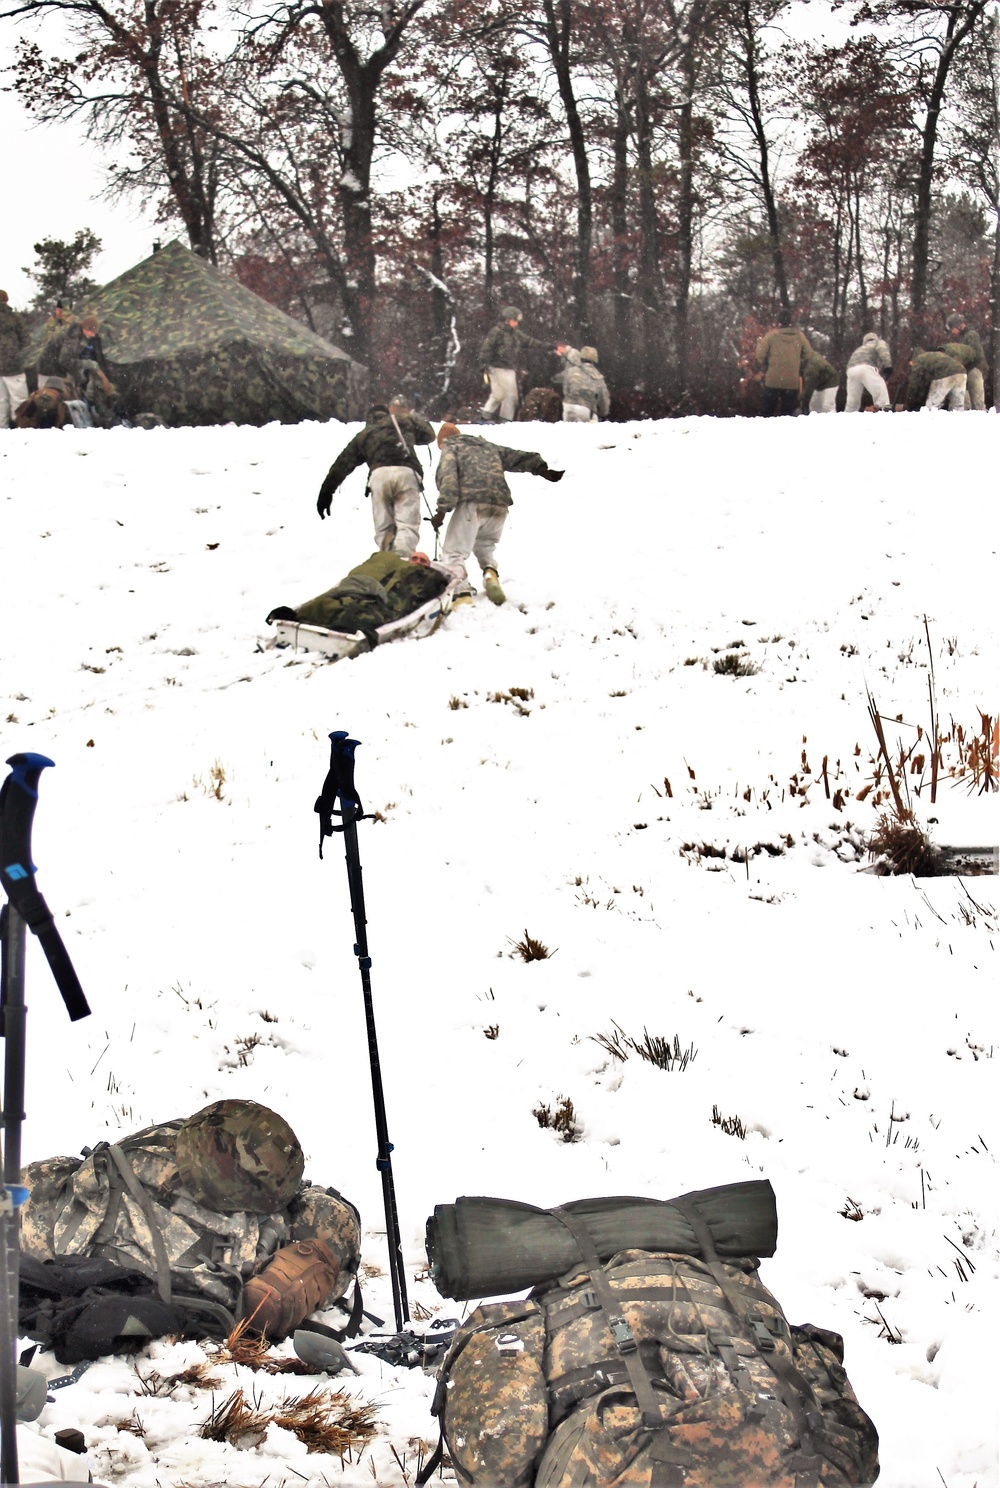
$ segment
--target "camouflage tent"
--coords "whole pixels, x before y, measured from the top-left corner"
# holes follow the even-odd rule
[[[175,240],[104,287],[90,306],[101,322],[101,338],[112,374],[131,411],[154,411],[170,426],[230,422],[254,424],[335,418],[347,421],[362,418],[367,401],[368,370],[303,324],[295,321]]]

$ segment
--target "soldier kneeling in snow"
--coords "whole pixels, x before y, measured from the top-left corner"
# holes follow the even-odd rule
[[[503,604],[506,597],[499,583],[495,554],[512,500],[504,473],[532,473],[553,482],[561,480],[564,471],[551,470],[540,454],[510,449],[475,436],[463,435],[453,423],[442,424],[436,440],[442,453],[436,472],[439,505],[431,523],[437,531],[451,513],[440,562],[447,566],[464,565],[473,552],[483,569],[486,594],[494,604]],[[471,589],[459,589],[454,603],[471,601]]]

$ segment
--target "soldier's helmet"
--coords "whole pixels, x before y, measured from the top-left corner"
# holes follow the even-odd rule
[[[580,349],[580,355],[581,361],[597,364],[599,360],[598,352],[593,346],[585,346]]]
[[[245,1211],[268,1215],[286,1207],[299,1188],[304,1168],[304,1156],[296,1135],[282,1117],[270,1109],[250,1100],[227,1099],[212,1103],[190,1117],[177,1132],[175,1158],[181,1181],[197,1201],[223,1213]]]
[[[523,312],[517,307],[510,305],[502,307],[501,316],[504,321],[515,319],[519,321],[523,318]]]

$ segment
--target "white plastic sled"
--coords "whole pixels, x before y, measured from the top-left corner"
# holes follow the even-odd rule
[[[276,645],[321,652],[332,659],[353,657],[373,649],[362,631],[350,634],[294,621],[278,619],[274,621]],[[449,577],[449,583],[443,592],[408,614],[375,629],[379,645],[409,636],[417,639],[433,634],[450,609],[460,580],[456,575]]]

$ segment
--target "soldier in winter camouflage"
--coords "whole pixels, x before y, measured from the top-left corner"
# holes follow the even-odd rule
[[[886,411],[890,409],[890,399],[884,376],[892,370],[892,358],[888,345],[874,332],[869,332],[864,335],[862,343],[849,357],[846,372],[847,394],[845,412],[860,412],[863,391],[868,391],[877,410]]]
[[[507,305],[501,311],[501,320],[485,337],[480,349],[480,364],[485,368],[489,378],[490,394],[482,410],[483,415],[492,418],[495,414],[501,422],[515,419],[519,399],[517,379],[517,368],[525,350],[532,347],[550,350],[558,350],[550,344],[530,336],[519,328],[523,313],[516,306]]]
[[[509,449],[477,437],[463,435],[454,424],[444,423],[438,432],[438,444],[442,451],[436,474],[438,505],[432,522],[436,531],[451,512],[440,563],[464,569],[469,556],[474,553],[482,568],[487,596],[497,605],[504,603],[505,595],[499,583],[495,554],[512,500],[504,474],[521,472],[534,474],[553,482],[560,481],[564,472],[550,469],[540,454]],[[471,598],[471,592],[459,590],[457,598]]]
[[[975,411],[985,411],[984,374],[988,365],[981,339],[978,334],[968,323],[965,314],[954,312],[947,317],[948,343],[961,343],[969,349],[972,357],[960,356],[967,371],[966,408]],[[943,350],[950,350],[950,346],[944,346]]]
[[[43,327],[43,340],[40,346],[33,350],[33,362],[40,380],[52,377],[58,379],[60,384],[63,380],[62,365],[62,344],[64,336],[73,328],[79,325],[77,317],[66,311],[61,301],[57,301],[50,316],[46,320]]]
[[[912,412],[922,408],[955,411],[964,410],[967,379],[965,367],[961,361],[943,351],[922,351],[916,350],[910,360],[910,374],[905,393],[905,401],[896,408]]]
[[[593,347],[583,347],[579,352],[570,346],[563,351],[564,363],[563,370],[554,375],[553,381],[561,385],[563,392],[562,417],[565,422],[594,422],[607,417],[610,407],[610,398],[604,378],[596,366],[597,352]]]
[[[27,381],[22,368],[23,353],[28,339],[22,316],[10,307],[7,292],[0,289],[0,430],[11,427],[15,410],[28,399]]]
[[[353,569],[336,585],[322,594],[294,607],[279,606],[267,615],[267,624],[277,620],[291,620],[347,634],[362,632],[373,646],[378,642],[378,629],[410,613],[428,600],[442,593],[450,579],[438,565],[430,565],[424,554],[414,554],[407,560],[392,552],[379,550]]]
[[[832,364],[818,352],[813,350],[806,359],[802,376],[802,407],[806,413],[827,413],[836,411],[836,400],[839,383],[839,374]]]
[[[369,468],[368,491],[371,498],[376,544],[380,550],[391,550],[401,558],[409,558],[418,546],[421,515],[420,504],[423,470],[414,446],[433,444],[435,436],[432,426],[411,409],[407,399],[400,395],[387,404],[375,404],[370,408],[365,426],[344,448],[328,472],[317,499],[317,508],[321,519],[330,514],[333,493],[353,470],[365,462]]]

